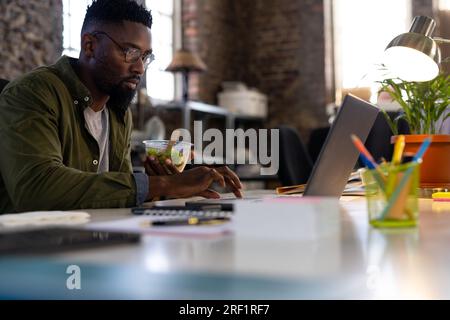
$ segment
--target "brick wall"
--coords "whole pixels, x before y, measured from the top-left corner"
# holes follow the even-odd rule
[[[243,81],[269,95],[269,126],[273,127],[282,124],[287,124],[297,127],[304,136],[312,129],[326,122],[325,112],[326,96],[324,62],[324,23],[323,5],[322,1],[264,0],[266,1],[248,1],[250,8],[246,13],[249,17],[243,17],[241,24],[243,30],[249,30],[244,47],[244,53],[247,60],[245,72],[240,75]]]
[[[437,4],[437,0],[412,0],[411,7],[412,5],[412,18],[419,15],[423,15],[433,17],[434,15]]]
[[[412,0],[412,17],[419,15],[424,15],[432,17],[437,23],[433,36],[447,38],[445,39],[450,39],[450,10],[445,10],[439,11],[438,0]],[[441,54],[442,60],[450,56],[450,45],[440,45]],[[442,71],[446,72],[448,74],[450,71],[450,62],[445,61],[442,62],[440,67]]]
[[[450,39],[450,10],[443,10],[439,12],[438,18],[439,24],[439,29],[437,33],[434,33],[438,36],[440,36],[446,39]],[[446,61],[441,63],[441,70],[445,71],[448,74],[450,74],[450,44],[445,44],[440,46],[441,52],[441,56],[443,60],[446,59]]]
[[[192,76],[190,87],[191,97],[208,103],[217,104],[216,96],[220,89],[220,82],[227,80],[235,80],[242,81],[260,90],[269,96],[269,126],[273,127],[282,124],[288,124],[298,128],[302,135],[306,138],[311,129],[326,124],[325,105],[332,100],[333,91],[330,70],[325,70],[328,61],[324,23],[324,0],[183,0],[183,42],[185,46],[199,53],[209,67],[208,73]],[[412,0],[412,16],[421,15],[435,16],[437,0]],[[438,26],[435,35],[442,34],[437,18]]]
[[[323,0],[182,0],[183,6],[182,18],[183,32],[183,45],[199,53],[208,66],[208,72],[200,75],[192,74],[190,88],[191,98],[214,104],[222,82],[228,80],[242,81],[260,90],[269,96],[269,126],[273,127],[280,124],[289,124],[297,127],[305,137],[311,128],[326,124],[325,105],[328,101],[324,66],[325,56],[324,17]],[[60,56],[62,49],[62,0],[2,0],[0,4],[0,38],[0,77],[11,79],[40,65],[52,63]],[[413,16],[421,14],[433,15],[434,0],[413,0],[412,6]]]
[[[324,62],[325,58],[324,22],[323,5],[322,1],[312,0],[217,0],[213,1],[201,0],[183,0],[183,42],[185,46],[199,53],[209,67],[208,73],[192,77],[190,89],[191,97],[210,103],[217,103],[216,96],[220,89],[220,82],[227,80],[238,80],[258,89],[269,96],[269,126],[273,127],[282,124],[287,124],[297,127],[305,137],[309,130],[326,123],[325,108],[326,96]]]
[[[216,94],[220,89],[220,85],[222,81],[235,79],[236,61],[238,50],[235,45],[237,33],[236,18],[233,13],[234,11],[234,1],[226,0],[183,0],[182,22],[183,28],[183,45],[187,48],[199,54],[202,58],[208,67],[208,72],[202,75],[196,74],[191,74],[190,79],[190,98],[214,104],[216,99]]]
[[[0,78],[12,79],[41,65],[53,63],[61,55],[62,49],[62,4],[61,0],[2,0],[0,3]]]

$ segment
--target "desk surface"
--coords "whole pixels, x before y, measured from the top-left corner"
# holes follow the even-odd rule
[[[364,299],[381,298],[450,298],[450,249],[450,203],[434,203],[430,200],[420,200],[420,224],[419,228],[387,231],[373,229],[368,225],[365,199],[357,197],[343,197],[339,202],[339,209],[304,217],[299,209],[299,220],[289,222],[290,226],[297,225],[298,233],[292,237],[269,235],[262,237],[237,232],[212,239],[145,235],[140,244],[24,258],[0,258],[0,298],[107,298],[156,299],[249,299],[360,298]],[[89,210],[94,221],[117,219],[131,216],[129,209]],[[81,290],[66,290],[66,268],[70,265],[78,265],[81,269]]]

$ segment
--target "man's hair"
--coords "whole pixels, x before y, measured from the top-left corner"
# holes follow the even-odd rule
[[[98,23],[119,23],[125,20],[142,24],[151,29],[152,23],[152,19],[151,12],[146,9],[132,0],[94,0],[91,5],[87,7],[86,13],[82,28],[82,34],[91,25]]]

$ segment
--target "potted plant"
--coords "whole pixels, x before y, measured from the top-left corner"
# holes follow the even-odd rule
[[[398,79],[385,79],[381,81],[381,88],[379,92],[387,92],[393,100],[400,105],[402,112],[395,119],[391,119],[384,110],[382,110],[394,135],[390,141],[394,143],[398,134],[398,120],[403,119],[408,123],[411,134],[405,136],[405,152],[415,153],[425,138],[432,135],[432,143],[424,157],[421,167],[420,186],[424,188],[450,188],[450,134],[440,134],[441,129],[445,120],[450,117],[450,107],[449,103],[450,95],[450,75],[440,74],[435,79],[425,82],[411,82]]]

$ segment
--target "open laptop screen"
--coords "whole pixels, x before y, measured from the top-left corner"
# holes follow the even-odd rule
[[[333,123],[310,176],[304,194],[306,196],[319,196],[340,197],[345,187],[349,176],[357,161],[359,153],[351,141],[351,134],[355,134],[360,138],[362,142],[365,142],[378,114],[379,109],[371,104],[350,94],[345,97],[341,107]]]

